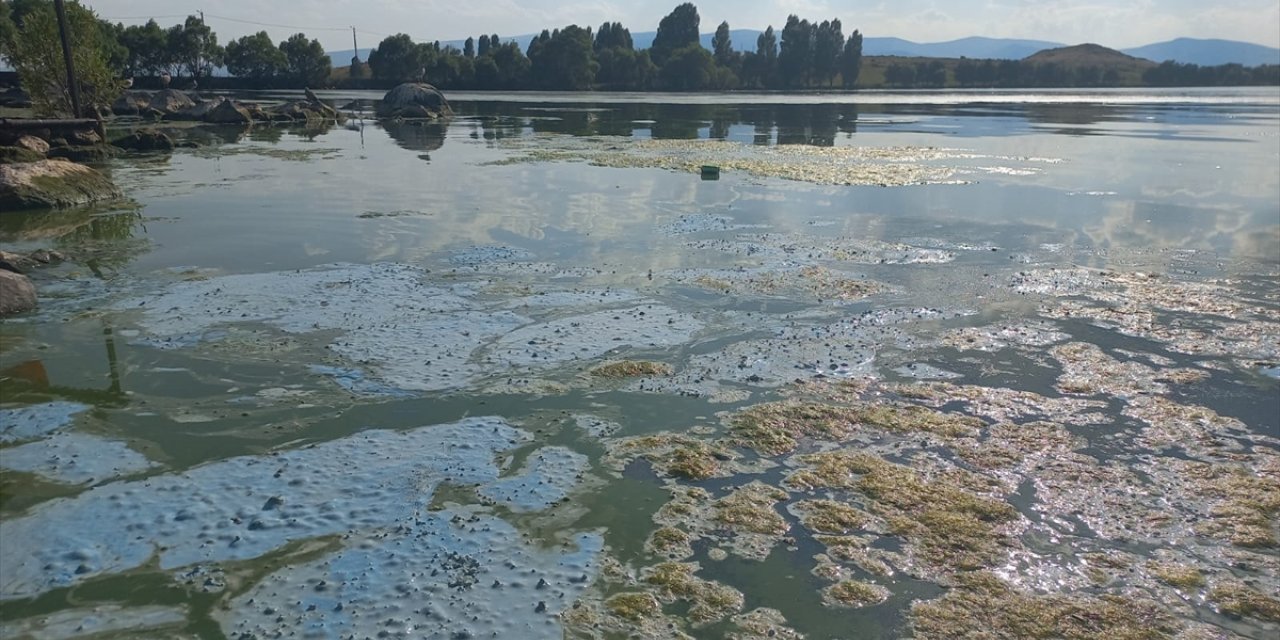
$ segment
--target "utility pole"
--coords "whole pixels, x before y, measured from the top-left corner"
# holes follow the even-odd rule
[[[81,117],[82,113],[80,102],[79,88],[76,78],[70,45],[69,30],[64,1],[60,0],[54,0],[56,14],[58,23],[68,87],[73,111],[72,117],[77,118]]]
[[[354,26],[351,27],[353,39],[353,64],[359,64],[358,45],[356,41],[356,30]]]

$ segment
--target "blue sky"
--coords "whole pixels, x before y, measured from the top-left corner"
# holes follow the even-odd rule
[[[1136,46],[1181,36],[1236,39],[1280,48],[1280,3],[1276,0],[1055,0],[895,0],[891,2],[838,0],[701,0],[697,4],[705,33],[725,19],[735,28],[779,27],[792,12],[810,20],[840,17],[847,33],[857,27],[867,36],[894,36],[922,42],[948,40],[973,35],[1047,40],[1068,43],[1094,42],[1116,48]],[[351,33],[341,29],[352,24],[361,32],[361,47],[372,46],[384,35],[404,31],[419,40],[451,40],[484,33],[515,35],[568,24],[593,25],[617,19],[633,31],[653,31],[661,17],[679,3],[675,0],[328,0],[294,0],[268,3],[261,0],[86,0],[100,15],[130,24],[154,15],[163,26],[178,22],[184,14],[202,9],[222,42],[263,29],[279,40],[301,29],[332,50],[350,48]],[[260,26],[235,20],[269,23],[282,26]]]

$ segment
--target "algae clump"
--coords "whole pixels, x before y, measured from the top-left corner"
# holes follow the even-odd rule
[[[645,572],[644,581],[657,589],[657,597],[663,601],[685,600],[690,604],[689,617],[696,624],[703,624],[722,619],[740,610],[744,603],[744,597],[742,593],[728,586],[699,578],[694,575],[699,567],[697,563],[665,562],[650,568]]]
[[[1148,568],[1152,576],[1164,583],[1179,589],[1186,590],[1196,589],[1205,585],[1206,581],[1200,570],[1191,566],[1174,563],[1151,563]]]
[[[1263,621],[1280,622],[1280,600],[1262,593],[1240,582],[1223,582],[1214,586],[1208,593],[1208,599],[1217,604],[1222,613],[1238,617],[1252,617]]]
[[[1181,626],[1157,603],[1116,596],[1087,597],[1054,594],[1038,595],[1016,591],[993,574],[979,572],[956,575],[957,586],[940,599],[916,603],[909,614],[914,637],[924,640],[972,640],[996,638],[1083,640],[1157,640],[1175,637]]]
[[[804,500],[794,504],[794,509],[801,514],[801,520],[805,527],[816,533],[839,535],[861,527],[867,522],[867,515],[862,511],[841,502],[830,500]]]
[[[630,593],[621,593],[608,598],[605,602],[605,608],[613,615],[631,621],[639,621],[653,616],[661,612],[661,606],[652,594],[640,592],[632,592]]]
[[[607,378],[621,378],[651,376],[670,376],[673,372],[673,368],[668,364],[649,361],[624,360],[616,362],[607,363],[590,370],[592,376]]]
[[[823,602],[828,606],[846,607],[855,608],[879,604],[885,601],[890,594],[887,589],[875,584],[858,581],[848,580],[827,587],[823,592]]]

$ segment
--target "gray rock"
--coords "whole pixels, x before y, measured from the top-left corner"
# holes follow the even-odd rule
[[[26,209],[71,207],[121,197],[121,192],[109,179],[93,168],[62,160],[43,160],[36,162],[0,165],[0,210],[9,211]]]
[[[197,104],[189,95],[181,91],[173,89],[166,89],[150,95],[148,107],[167,115],[177,114],[193,107]]]
[[[423,83],[404,83],[389,91],[374,110],[378,118],[424,118],[433,119],[453,116],[453,112],[446,99],[434,86]]]
[[[111,110],[114,115],[143,115],[151,111],[151,106],[152,97],[150,93],[143,91],[136,91],[123,93],[111,106]]]
[[[269,111],[272,120],[312,121],[325,120],[339,120],[339,114],[335,109],[321,102],[311,101],[294,101],[277,106]]]
[[[144,129],[135,131],[112,142],[114,146],[127,150],[136,151],[169,151],[175,147],[174,141],[165,133],[152,129]]]
[[[42,155],[48,153],[50,146],[46,141],[38,137],[29,135],[22,135],[15,141],[14,146],[27,149],[34,152]]]
[[[44,159],[44,155],[23,147],[15,146],[0,146],[0,164],[4,164],[34,162]]]
[[[224,99],[215,105],[203,118],[206,122],[221,124],[250,124],[254,121],[249,110],[229,99]]]
[[[26,312],[35,309],[37,305],[37,298],[34,286],[26,276],[10,271],[0,269],[0,317]]]

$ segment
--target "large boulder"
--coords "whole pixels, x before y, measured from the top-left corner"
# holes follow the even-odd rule
[[[423,118],[434,119],[452,116],[453,112],[444,96],[433,85],[422,83],[404,83],[387,92],[380,103],[376,106],[375,113],[378,118]]]
[[[62,160],[44,160],[36,162],[0,165],[0,212],[27,209],[73,207],[121,197],[121,192],[105,175],[90,167]]]
[[[229,99],[223,99],[205,114],[204,121],[219,124],[250,124],[254,121],[249,110]]]
[[[149,99],[148,109],[157,111],[166,116],[177,114],[196,106],[196,102],[187,93],[174,89],[166,89],[152,94]]]
[[[18,273],[4,269],[0,269],[0,317],[2,317],[34,310],[37,305],[37,298],[34,286],[27,277]]]
[[[124,115],[137,116],[149,112],[152,97],[150,93],[141,91],[130,91],[123,94],[112,104],[111,110],[114,115]]]
[[[175,146],[174,140],[164,133],[153,129],[143,129],[135,131],[112,142],[113,146],[132,151],[171,151]]]

